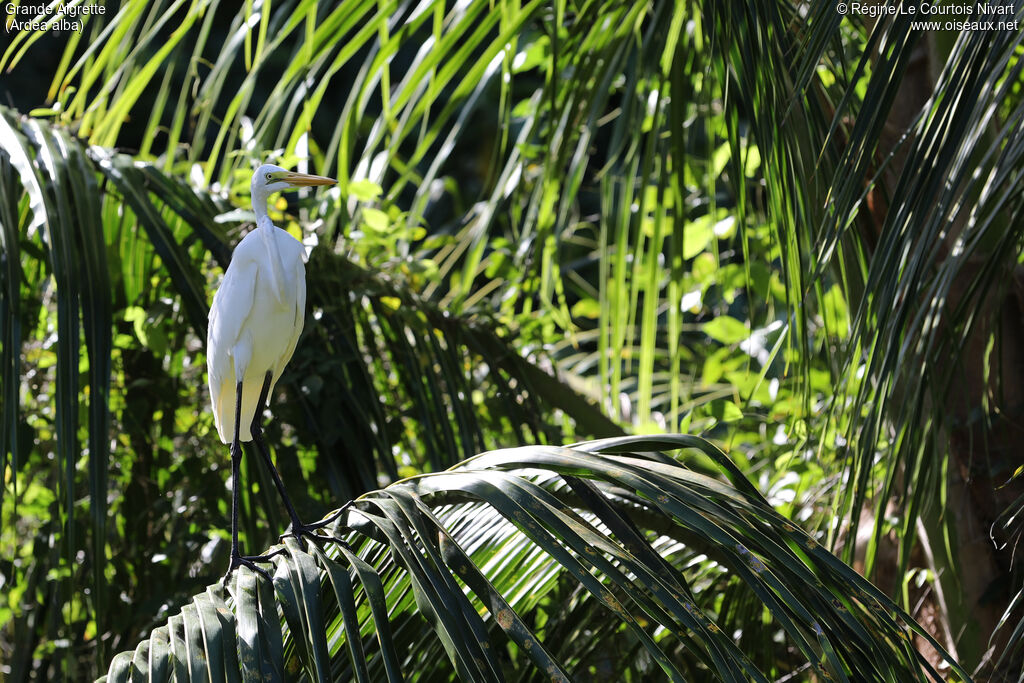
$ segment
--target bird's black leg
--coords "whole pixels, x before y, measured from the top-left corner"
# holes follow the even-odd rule
[[[287,493],[280,475],[273,462],[267,445],[263,437],[260,419],[263,407],[266,403],[267,396],[272,378],[272,372],[267,371],[258,403],[258,408],[254,415],[250,430],[254,443],[271,473],[276,487],[285,506],[291,521],[289,529],[285,535],[293,535],[297,537],[308,536],[315,539],[323,537],[316,537],[312,532],[331,523],[343,512],[344,508],[328,519],[310,524],[302,523]]]
[[[222,585],[226,585],[228,579],[236,568],[240,566],[246,566],[262,575],[269,580],[272,580],[269,574],[264,570],[256,565],[255,562],[267,562],[273,555],[245,557],[239,553],[238,528],[240,489],[240,467],[242,455],[241,445],[239,440],[241,403],[242,399],[242,383],[238,381],[236,389],[236,409],[232,444],[230,449],[232,465],[232,514],[231,523],[232,540],[230,562],[228,570],[222,579]]]

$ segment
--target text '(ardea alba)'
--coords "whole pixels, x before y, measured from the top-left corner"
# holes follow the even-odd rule
[[[275,192],[303,187],[335,184],[335,179],[287,171],[275,165],[262,165],[254,172],[251,184],[251,196],[257,225],[237,246],[210,308],[207,344],[208,379],[216,425],[222,442],[231,444],[232,472],[232,538],[231,561],[225,580],[237,566],[245,565],[265,575],[254,563],[267,560],[269,556],[242,557],[238,547],[239,471],[242,454],[241,442],[253,441],[270,470],[291,519],[290,534],[308,534],[321,525],[305,525],[299,520],[269,453],[260,424],[260,417],[270,394],[293,353],[303,327],[306,292],[303,245],[286,231],[276,228],[267,214],[267,199]]]

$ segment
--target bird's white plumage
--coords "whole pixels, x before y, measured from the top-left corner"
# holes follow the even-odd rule
[[[257,216],[257,226],[237,246],[210,308],[207,344],[208,379],[217,430],[223,443],[231,443],[234,435],[237,382],[242,382],[239,441],[252,441],[251,426],[267,371],[272,372],[271,391],[292,355],[303,327],[306,293],[303,245],[286,232],[275,227],[266,213],[266,203],[270,193],[298,186],[333,184],[333,179],[290,173],[277,166],[265,165],[257,169],[252,180],[253,207]]]
[[[237,246],[211,308],[207,345],[210,389],[216,424],[222,442],[230,443],[233,435],[237,380],[241,378],[243,385],[241,420],[239,436],[242,442],[251,440],[250,427],[266,372],[273,371],[271,390],[291,357],[302,329],[305,304],[305,277],[302,245],[285,231],[270,226],[252,231]],[[259,232],[270,228],[281,258],[282,288],[275,287],[274,274]]]

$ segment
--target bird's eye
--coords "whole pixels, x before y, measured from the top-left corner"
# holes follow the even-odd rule
[[[267,173],[266,175],[266,179],[269,181],[273,180],[272,179],[272,177],[270,173]]]

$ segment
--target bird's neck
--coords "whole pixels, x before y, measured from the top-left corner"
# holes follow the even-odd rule
[[[283,306],[287,305],[286,288],[288,284],[286,271],[282,262],[277,230],[272,221],[264,211],[262,215],[258,209],[257,212],[256,234],[261,242],[266,256],[264,263],[269,266],[269,273],[271,288],[278,303]]]
[[[252,193],[252,204],[256,219],[256,223],[257,227],[269,226],[272,230],[274,226],[270,220],[267,212],[268,196],[266,193],[255,190]]]

